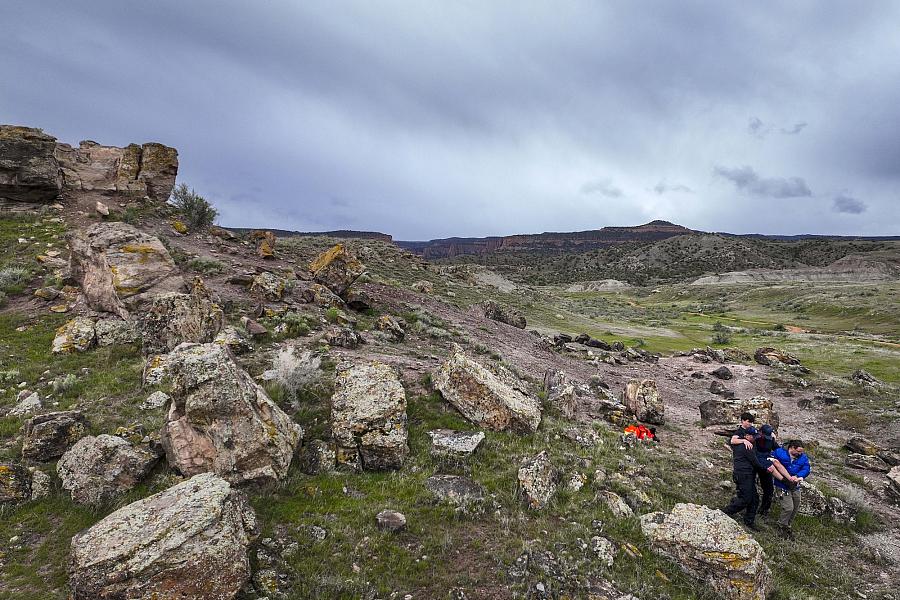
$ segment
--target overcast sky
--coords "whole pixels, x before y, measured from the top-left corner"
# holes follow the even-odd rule
[[[579,230],[664,219],[707,231],[900,235],[900,2],[725,2],[711,1],[461,2],[117,1],[31,0],[7,5],[0,20],[0,122],[37,126],[71,144],[87,138],[106,144],[157,141],[179,148],[179,178],[216,203],[222,224],[306,230],[375,229],[405,239]]]

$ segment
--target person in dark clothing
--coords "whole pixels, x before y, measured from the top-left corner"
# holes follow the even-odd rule
[[[759,516],[766,516],[771,508],[774,492],[773,470],[772,453],[777,447],[773,429],[771,425],[765,424],[760,429],[760,434],[754,441],[754,447],[759,461],[763,466],[768,467],[765,471],[757,471],[757,477],[763,494],[758,513]]]
[[[756,478],[758,473],[766,473],[771,465],[762,463],[754,449],[749,449],[743,444],[732,444],[731,448],[733,453],[733,480],[737,487],[736,495],[727,507],[722,510],[727,514],[733,515],[744,511],[744,523],[750,530],[757,530],[755,523],[756,516],[759,505],[759,497],[756,486]],[[744,438],[752,442],[759,432],[752,426],[743,429]],[[781,480],[783,476],[777,472],[772,473],[777,479]]]

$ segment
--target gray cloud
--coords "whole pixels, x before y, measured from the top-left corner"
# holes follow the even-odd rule
[[[785,135],[798,135],[809,125],[805,122],[796,123],[789,129],[781,128],[780,132]]]
[[[260,3],[220,0],[146,2],[41,0],[21,3],[0,21],[0,106],[0,121],[38,126],[70,143],[89,138],[117,144],[155,140],[177,146],[181,158],[180,178],[217,203],[223,224],[303,229],[352,227],[385,231],[401,239],[579,229],[666,219],[700,229],[742,232],[892,234],[900,215],[895,193],[900,180],[900,89],[894,25],[900,18],[900,4],[832,3],[827,12],[814,5],[645,0],[629,3],[574,2],[557,4],[346,2]],[[759,211],[750,194],[784,197],[809,195],[809,188],[865,190],[868,210],[851,220],[830,211]],[[710,166],[751,164],[762,173],[803,173],[806,180],[770,178],[727,170],[746,197],[710,180]],[[597,173],[609,173],[614,179],[595,187]],[[748,131],[760,140],[748,145]]]
[[[858,199],[842,194],[835,197],[833,201],[832,209],[834,212],[858,215],[864,213],[867,209],[867,204]]]
[[[685,185],[676,183],[671,184],[665,181],[659,181],[652,189],[656,194],[661,195],[669,192],[690,193],[694,193],[694,190]]]
[[[733,182],[737,188],[756,195],[777,198],[804,197],[813,195],[811,191],[804,180],[799,177],[760,177],[752,167],[746,166],[730,168],[717,165],[714,169],[715,174]]]
[[[623,196],[623,192],[620,188],[616,187],[610,179],[606,178],[607,179],[600,179],[587,182],[581,187],[581,193],[586,195],[597,194],[610,198],[618,198]]]

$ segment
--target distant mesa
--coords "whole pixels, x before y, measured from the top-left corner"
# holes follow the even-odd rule
[[[269,228],[266,230],[270,231],[280,238],[285,237],[308,237],[323,236],[344,239],[361,239],[378,240],[392,243],[393,239],[391,235],[378,232],[366,231],[340,230],[313,232],[304,232],[288,230],[273,229]],[[242,235],[250,232],[253,228],[226,227],[227,230]]]
[[[473,238],[447,238],[420,242],[396,241],[398,246],[422,256],[426,259],[449,258],[462,255],[488,253],[500,250],[551,252],[581,252],[628,242],[645,242],[662,240],[671,237],[694,233],[691,229],[662,220],[655,220],[643,225],[628,227],[605,227],[601,229],[566,233],[552,232],[495,237]]]
[[[0,210],[29,210],[62,200],[81,199],[85,201],[104,199],[147,199],[158,202],[167,201],[175,182],[178,168],[178,154],[176,149],[159,143],[131,144],[125,147],[105,146],[93,141],[83,141],[75,148],[36,128],[13,125],[0,125]]]

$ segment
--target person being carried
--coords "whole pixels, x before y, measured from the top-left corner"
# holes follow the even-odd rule
[[[811,471],[811,465],[800,440],[790,440],[785,447],[779,447],[774,452],[775,461],[784,466],[789,473],[793,476],[798,483],[802,483],[809,475]],[[780,481],[774,483],[778,488],[778,502],[781,507],[781,513],[777,523],[783,535],[790,539],[794,539],[794,534],[790,526],[800,507],[801,501],[801,486],[797,485],[792,489]]]
[[[750,529],[754,531],[758,530],[755,524],[756,515],[759,504],[759,498],[756,486],[756,474],[767,470],[768,466],[761,463],[753,447],[752,441],[759,432],[751,425],[743,431],[744,439],[751,442],[749,448],[743,444],[731,444],[733,455],[733,480],[737,487],[735,497],[722,511],[731,516],[744,511],[744,524]],[[776,470],[772,475],[780,481],[784,477]]]
[[[658,441],[655,427],[648,427],[642,424],[635,425],[629,425],[624,430],[624,434],[632,434],[639,440]]]

